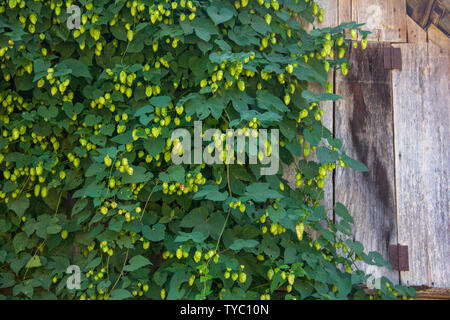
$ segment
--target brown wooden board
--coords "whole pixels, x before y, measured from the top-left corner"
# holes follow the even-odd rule
[[[407,0],[407,13],[417,24],[423,28],[425,28],[428,24],[431,12],[436,0]]]
[[[428,30],[427,32],[428,38],[428,42],[432,43],[437,47],[438,47],[444,51],[450,52],[450,38],[449,38],[435,26],[431,25]]]
[[[394,110],[396,175],[398,214],[398,243],[409,246],[409,272],[401,272],[401,281],[408,285],[450,288],[450,221],[449,194],[450,144],[448,139],[450,135],[450,110],[449,99],[450,85],[448,75],[450,71],[449,52],[430,41],[428,44],[408,44],[396,45],[401,49],[404,62],[403,71],[393,71],[393,88]]]
[[[337,170],[335,180],[335,200],[347,206],[355,221],[354,234],[355,238],[363,243],[367,251],[379,251],[387,261],[389,245],[397,243],[397,235],[395,193],[392,92],[391,71],[384,68],[384,49],[389,45],[381,43],[369,43],[368,50],[354,49],[350,51],[351,68],[347,77],[343,77],[339,71],[336,77],[336,93],[345,98],[336,103],[335,112],[335,126],[336,136],[344,141],[344,149],[348,155],[366,164],[370,171],[366,173],[357,172],[347,168]],[[376,267],[370,267],[366,270],[378,276],[385,275],[396,283],[400,280],[398,272]]]
[[[410,17],[420,26],[426,30],[431,24],[433,24],[449,37],[450,35],[450,0],[407,0],[407,12]]]
[[[407,31],[408,43],[426,43],[427,41],[427,35],[426,31],[421,28],[413,19],[408,16],[407,19]]]

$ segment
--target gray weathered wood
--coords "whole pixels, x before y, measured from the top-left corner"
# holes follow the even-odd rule
[[[406,31],[406,0],[347,0],[339,0],[339,21],[343,22],[350,21],[355,21],[359,23],[367,23],[364,28],[373,32],[367,39],[372,40],[390,42],[406,42],[407,38]]]
[[[450,84],[449,78],[450,70],[450,55],[449,51],[429,41],[428,48],[428,63],[425,92],[425,132],[427,145],[425,149],[425,163],[427,167],[426,178],[426,189],[429,193],[428,204],[430,215],[429,237],[428,247],[431,270],[431,286],[441,288],[450,286],[450,199],[449,178],[450,162],[450,106],[449,102]]]
[[[422,184],[423,151],[425,138],[423,130],[424,122],[424,97],[423,92],[424,80],[424,67],[427,63],[427,44],[418,44],[416,45],[398,45],[402,51],[402,57],[405,62],[415,61],[413,63],[405,63],[401,72],[397,71],[393,72],[393,93],[395,125],[396,171],[396,185],[398,216],[399,243],[409,247],[409,272],[401,272],[402,280],[407,284],[429,285],[427,239],[427,220],[425,201],[425,191]]]
[[[396,45],[401,48],[404,63],[403,71],[393,71],[393,88],[395,140],[396,175],[398,218],[398,235],[399,243],[409,246],[409,272],[401,272],[401,281],[408,285],[422,285],[445,288],[450,286],[450,237],[449,183],[450,153],[448,138],[450,134],[450,111],[448,97],[450,91],[448,76],[450,69],[449,53],[431,42],[427,44],[408,44]]]
[[[335,181],[335,200],[347,206],[355,221],[354,232],[354,237],[364,244],[366,251],[378,251],[388,260],[388,249],[390,244],[397,244],[394,161],[393,131],[392,90],[391,76],[390,71],[384,69],[383,58],[383,50],[386,45],[381,43],[369,43],[368,50],[353,49],[350,54],[352,66],[348,76],[344,77],[339,73],[336,78],[336,92],[345,98],[336,103],[335,112],[335,126],[336,136],[344,141],[344,149],[348,155],[366,164],[370,171],[366,173],[357,172],[347,168],[337,170]],[[397,284],[399,280],[399,274],[383,268],[362,265],[363,269],[377,276],[385,275]]]
[[[352,0],[338,0],[338,17],[339,23],[349,22],[352,21]]]
[[[338,1],[322,0],[316,0],[316,1],[320,7],[324,9],[324,19],[322,23],[318,24],[316,24],[316,27],[320,28],[329,27],[334,27],[338,25]]]

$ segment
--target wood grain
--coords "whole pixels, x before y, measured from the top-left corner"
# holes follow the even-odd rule
[[[355,21],[359,23],[366,23],[364,28],[373,32],[368,38],[368,40],[390,42],[407,42],[406,11],[406,0],[352,0],[350,5],[351,7],[351,21]],[[348,1],[339,1],[339,14],[342,14],[338,20],[342,21],[348,20]]]
[[[321,28],[330,27],[334,27],[338,25],[338,1],[320,0],[316,0],[316,1],[319,6],[320,7],[324,9],[324,19],[322,23],[318,24],[316,24],[316,27]]]
[[[435,26],[431,25],[428,30],[427,32],[428,38],[428,42],[432,43],[443,50],[449,52],[450,50],[450,39],[440,30]]]
[[[398,214],[398,243],[409,246],[409,272],[401,272],[401,281],[408,285],[442,287],[450,287],[450,270],[448,266],[450,249],[449,187],[448,189],[450,161],[449,142],[448,144],[450,117],[448,99],[449,87],[448,74],[450,65],[448,53],[433,44],[409,44],[395,45],[401,48],[404,61],[403,71],[393,71],[393,88],[395,139],[396,187]]]
[[[449,141],[450,133],[450,106],[449,102],[450,84],[449,78],[450,70],[450,52],[429,41],[428,48],[428,60],[429,66],[426,74],[425,99],[425,127],[426,145],[424,150],[426,170],[424,174],[426,185],[428,210],[430,217],[428,247],[431,270],[431,286],[439,288],[450,288],[450,196],[450,190],[449,186],[450,178],[450,145]]]
[[[450,300],[450,289],[446,288],[445,289],[437,288],[431,288],[427,289],[417,289],[417,293],[416,291],[418,301],[419,300]]]
[[[428,25],[429,18],[433,7],[435,2],[435,0],[407,0],[408,13],[411,17],[412,19],[418,23],[418,25],[424,28]]]
[[[366,251],[378,251],[388,260],[388,249],[390,244],[397,244],[397,235],[395,193],[393,130],[392,91],[391,75],[389,70],[384,70],[383,57],[383,49],[388,45],[381,43],[369,43],[368,50],[353,49],[350,53],[351,68],[348,76],[344,77],[339,73],[336,78],[336,92],[345,98],[336,103],[335,114],[335,124],[336,136],[344,141],[344,149],[348,155],[366,164],[370,171],[366,173],[357,172],[347,168],[337,170],[335,181],[335,200],[347,206],[355,221],[354,237],[364,244]],[[377,276],[384,275],[397,284],[399,280],[399,273],[381,268],[363,265],[363,269]]]
[[[349,22],[352,21],[352,0],[338,0],[338,19],[339,23]]]
[[[408,43],[426,43],[427,41],[427,32],[420,27],[413,19],[408,16],[407,19],[407,25]]]

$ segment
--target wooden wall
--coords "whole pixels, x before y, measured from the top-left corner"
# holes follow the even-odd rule
[[[449,182],[450,154],[449,131],[450,109],[449,105],[450,40],[438,27],[431,25],[426,31],[407,15],[407,0],[316,0],[326,11],[325,21],[315,28],[330,26],[349,21],[366,22],[368,30],[372,30],[368,50],[352,49],[349,55],[352,66],[348,76],[344,77],[338,72],[329,74],[334,83],[334,91],[345,98],[333,104],[329,103],[324,107],[327,113],[326,124],[338,137],[343,139],[345,151],[351,156],[365,163],[370,170],[367,174],[339,168],[326,187],[325,206],[341,201],[348,207],[355,220],[354,234],[356,239],[364,244],[367,251],[379,250],[387,260],[389,245],[394,244],[408,245],[409,251],[409,271],[401,272],[371,267],[368,272],[386,276],[396,283],[441,288],[450,288],[450,237]],[[384,70],[383,49],[390,46],[400,48],[403,61],[401,70]]]

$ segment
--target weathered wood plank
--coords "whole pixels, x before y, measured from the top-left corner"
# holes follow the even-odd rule
[[[433,7],[430,15],[429,22],[435,25],[441,30],[448,36],[450,36],[450,16],[449,9],[445,7],[448,6],[448,3],[444,4],[442,0],[438,0]]]
[[[338,0],[338,17],[339,23],[349,22],[352,21],[352,0]]]
[[[435,26],[431,25],[428,30],[427,32],[428,38],[428,42],[432,43],[443,50],[449,52],[450,50],[450,39],[440,30]]]
[[[403,71],[393,71],[393,88],[395,140],[396,175],[398,218],[398,243],[409,246],[409,272],[401,272],[401,280],[404,284],[420,286],[450,287],[450,269],[448,265],[450,258],[450,225],[449,190],[450,146],[448,142],[450,118],[448,99],[450,63],[448,51],[443,50],[432,43],[427,44],[411,44],[397,45],[401,48],[404,61]]]
[[[316,27],[321,28],[330,27],[334,27],[338,25],[338,1],[322,0],[316,0],[316,1],[320,7],[324,9],[324,19],[322,23],[316,25]]]
[[[450,289],[446,288],[445,289],[437,288],[432,288],[428,289],[418,289],[417,292],[417,296],[419,300],[450,300]]]
[[[350,53],[351,68],[347,79],[340,74],[336,76],[336,93],[346,98],[337,102],[335,108],[335,126],[336,136],[344,141],[344,150],[351,156],[363,162],[368,166],[370,171],[366,173],[357,172],[346,168],[337,170],[335,180],[335,200],[347,206],[355,221],[354,237],[363,243],[367,251],[378,251],[388,260],[388,249],[390,244],[397,244],[397,232],[396,219],[393,132],[392,87],[390,70],[384,70],[383,51],[387,44],[379,43],[370,43],[366,51],[352,49]],[[397,284],[399,280],[399,274],[384,268],[361,266],[367,271],[378,276],[384,275]]]
[[[308,31],[316,28],[320,28],[333,27],[338,25],[338,1],[320,0],[316,0],[319,7],[324,9],[324,19],[322,23],[317,22],[312,24],[306,21],[301,21],[302,26]]]
[[[432,9],[436,0],[407,0],[407,7],[408,13],[414,21],[416,21],[418,25],[424,28],[428,25],[429,20]]]
[[[403,245],[408,245],[409,253],[409,272],[401,272],[401,280],[405,283],[411,285],[429,285],[429,268],[427,242],[427,229],[425,195],[426,191],[423,187],[422,173],[424,144],[425,139],[423,130],[424,122],[424,102],[423,87],[425,86],[424,69],[427,64],[427,44],[418,44],[416,45],[398,45],[402,51],[402,58],[405,62],[402,71],[393,71],[393,94],[396,160],[396,189],[397,199],[399,243]]]
[[[427,171],[425,174],[428,205],[431,225],[428,226],[430,237],[428,243],[429,257],[431,268],[431,286],[439,288],[450,288],[450,190],[449,186],[450,178],[450,106],[449,102],[450,86],[449,76],[450,72],[450,52],[431,42],[428,45],[428,59],[429,67],[426,74],[425,101],[425,134],[426,138],[425,161]]]
[[[413,19],[408,16],[407,19],[407,25],[408,43],[426,43],[427,41],[427,34]]]
[[[366,23],[365,28],[373,32],[368,38],[370,40],[390,42],[407,42],[406,11],[406,0],[352,0],[351,9],[352,7],[352,20],[353,20],[359,23]]]

